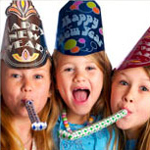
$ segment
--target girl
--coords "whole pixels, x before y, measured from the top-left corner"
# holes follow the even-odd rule
[[[50,101],[51,74],[50,73],[51,67],[51,63],[50,56],[47,49],[44,37],[41,21],[34,7],[30,1],[22,1],[14,1],[13,2],[6,12],[8,16],[4,36],[1,54],[1,95],[1,149],[4,150],[51,150],[53,146],[52,137],[49,139],[49,135],[54,125],[55,119],[54,110],[57,117],[57,107],[54,102],[52,107]],[[48,129],[39,132],[31,130],[31,125],[26,108],[25,107],[25,102],[30,99],[34,104],[36,112],[39,114],[41,121],[48,121]],[[50,119],[49,112],[51,112],[52,119]],[[39,45],[42,50],[43,51],[39,51]]]
[[[150,92],[150,50],[149,52],[150,46],[150,27],[143,36],[138,42],[134,48],[123,62],[119,68],[115,72],[112,81],[111,101],[111,105],[112,111],[113,113],[123,108],[124,108],[128,111],[128,115],[124,118],[116,122],[117,127],[122,130],[122,135],[120,139],[120,149],[123,150],[123,149],[128,150],[149,150],[150,148]]]
[[[109,115],[110,115],[108,100],[109,100],[110,75],[111,71],[111,66],[106,54],[104,51],[104,44],[102,32],[102,27],[101,16],[99,7],[95,1],[70,1],[60,10],[56,43],[56,49],[53,54],[54,69],[53,71],[55,79],[53,80],[55,87],[54,96],[54,100],[58,103],[60,110],[60,114],[63,115],[59,117],[54,130],[54,136],[55,144],[58,149],[64,150],[77,150],[75,149],[85,150],[89,149],[92,150],[105,150],[107,149],[112,150],[115,139],[114,131],[110,128],[110,134],[107,128],[97,133],[72,141],[59,138],[57,134],[59,130],[63,129],[71,133],[73,131],[80,129]]]

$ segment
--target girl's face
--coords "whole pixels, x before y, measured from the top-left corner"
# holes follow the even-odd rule
[[[48,60],[46,64],[43,66],[38,68],[30,69],[16,69],[10,68],[3,63],[2,64],[2,73],[1,71],[2,78],[1,83],[2,81],[2,93],[4,101],[6,105],[10,110],[14,116],[18,118],[21,117],[28,117],[27,112],[25,108],[24,101],[27,100],[32,100],[34,103],[35,109],[37,113],[40,112],[46,103],[47,101],[47,99],[50,95],[50,91],[49,93],[51,81],[50,78],[50,61]]]
[[[103,85],[103,73],[94,62],[88,59],[84,56],[71,56],[60,54],[57,64],[56,71],[56,76],[57,88],[59,91],[61,96],[68,107],[67,112],[68,110],[69,114],[80,116],[83,116],[90,112],[91,109],[96,102],[100,95]]]
[[[116,123],[119,128],[125,130],[129,133],[134,133],[144,124],[145,124],[148,119],[150,119],[150,78],[142,67],[137,67],[139,68],[135,68],[127,69],[117,72],[114,77],[112,82],[111,101],[111,108],[113,113],[114,113],[124,108],[128,110],[128,112],[127,116],[120,120]]]

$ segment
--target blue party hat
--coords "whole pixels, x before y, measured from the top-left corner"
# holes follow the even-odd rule
[[[56,43],[56,50],[57,50],[66,55],[69,55],[82,56],[90,54],[101,51],[104,51],[104,42],[102,24],[101,14],[101,10],[98,4],[94,1],[90,0],[91,1],[70,1],[60,10],[59,15],[57,32]]]

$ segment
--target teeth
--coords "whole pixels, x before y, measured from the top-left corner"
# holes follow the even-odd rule
[[[78,90],[83,91],[89,91],[89,89],[76,89],[72,91],[80,91]]]

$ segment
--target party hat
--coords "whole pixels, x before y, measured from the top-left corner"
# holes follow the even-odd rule
[[[101,14],[101,10],[98,4],[93,0],[77,1],[71,0],[64,6],[62,8],[59,13],[58,25],[57,30],[56,45],[55,49],[66,55],[72,55],[81,56],[90,54],[101,51],[104,51],[104,42],[102,24]]]
[[[10,6],[6,9],[6,13],[7,17],[6,23],[3,40],[1,52],[1,59],[3,59],[5,63],[14,68],[25,68],[38,67],[44,65],[46,61],[49,56],[49,52],[48,52],[45,40],[44,33],[42,26],[42,22],[41,21],[38,13],[30,0],[13,0]]]
[[[138,67],[149,66],[150,64],[150,26],[148,29],[142,37],[137,43],[135,46],[125,59],[122,63],[118,68],[118,70],[126,69],[129,68]]]

